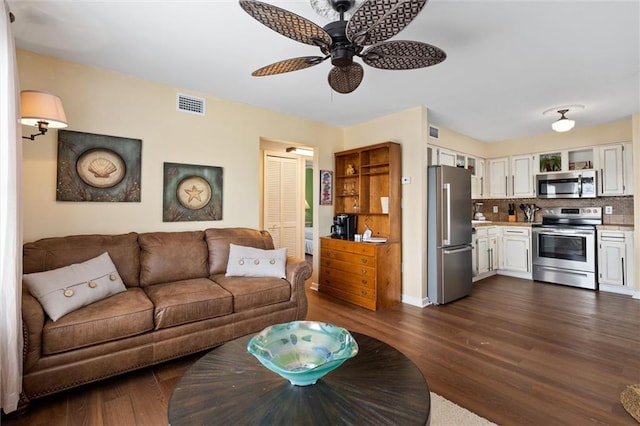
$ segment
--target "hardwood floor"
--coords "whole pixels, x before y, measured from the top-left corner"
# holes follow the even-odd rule
[[[618,397],[627,384],[640,383],[640,301],[624,296],[497,276],[476,283],[472,295],[450,304],[423,308],[400,304],[374,313],[309,290],[309,319],[327,321],[380,339],[396,347],[416,363],[425,376],[431,390],[501,425],[579,425],[592,424],[629,425],[638,424],[623,410]],[[167,405],[173,388],[178,379],[200,354],[70,391],[34,402],[25,414],[1,420],[4,426],[28,425],[162,425],[167,423]]]

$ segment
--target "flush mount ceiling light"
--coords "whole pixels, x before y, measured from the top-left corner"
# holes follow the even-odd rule
[[[307,156],[313,156],[313,150],[311,149],[302,148],[294,147],[288,147],[290,148],[286,148],[286,152],[291,153]]]
[[[30,90],[21,91],[21,124],[25,125],[38,127],[39,132],[30,136],[22,136],[26,139],[35,140],[35,137],[46,133],[49,128],[63,128],[67,127],[67,121],[61,100],[58,96],[43,92]]]
[[[571,130],[575,125],[575,121],[566,117],[565,115],[570,112],[574,112],[577,110],[581,110],[585,107],[581,105],[571,105],[569,106],[564,106],[552,108],[544,111],[543,115],[551,115],[560,114],[560,118],[556,121],[552,123],[552,129],[557,132],[565,132]]]

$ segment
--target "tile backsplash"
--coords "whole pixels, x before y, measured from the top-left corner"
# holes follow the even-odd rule
[[[518,206],[521,204],[537,204],[535,205],[542,208],[549,207],[591,207],[598,206],[603,208],[603,224],[628,225],[634,225],[634,219],[633,196],[624,196],[622,197],[601,197],[589,199],[545,199],[531,198],[525,199],[521,198],[517,199],[487,199],[473,200],[473,202],[483,202],[483,213],[488,221],[503,222],[508,222],[508,205],[515,203],[516,207],[516,222],[525,222],[524,214]],[[613,214],[604,214],[604,206],[612,206]],[[541,222],[541,211],[535,213],[535,222]],[[498,206],[498,213],[493,213],[493,206]]]

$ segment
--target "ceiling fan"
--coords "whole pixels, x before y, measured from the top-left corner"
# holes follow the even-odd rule
[[[306,56],[283,60],[258,69],[251,74],[255,76],[266,76],[300,70],[319,64],[330,58],[333,66],[328,75],[328,82],[332,89],[340,93],[351,93],[361,84],[364,72],[362,65],[354,61],[354,56],[360,57],[367,65],[380,69],[401,70],[420,68],[438,64],[446,59],[446,53],[437,47],[417,41],[386,41],[400,32],[415,18],[425,5],[428,0],[365,0],[354,12],[348,21],[344,19],[344,14],[353,7],[357,0],[326,0],[338,14],[340,20],[329,23],[323,28],[308,20],[291,12],[257,0],[239,0],[240,6],[251,16],[269,28],[296,41],[319,47],[324,56]]]

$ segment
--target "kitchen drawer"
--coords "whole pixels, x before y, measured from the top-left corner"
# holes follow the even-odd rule
[[[370,256],[375,256],[375,245],[370,243],[356,242],[346,240],[326,238],[321,238],[321,249],[329,249],[358,254]]]
[[[376,278],[372,275],[368,276],[357,274],[346,273],[338,269],[330,268],[322,268],[320,275],[320,280],[321,284],[326,284],[335,286],[338,283],[347,286],[353,286],[365,288],[375,291]]]
[[[480,227],[476,227],[476,236],[481,237],[486,237],[492,235],[497,235],[498,233],[498,228],[495,226],[484,226]]]
[[[375,264],[375,257],[334,250],[322,249],[321,252],[321,257],[323,260],[328,259],[333,259],[351,263],[355,265],[371,266],[372,268]]]
[[[321,267],[325,268],[331,268],[340,270],[344,272],[362,276],[366,276],[375,277],[376,271],[374,267],[365,266],[358,264],[351,263],[338,260],[321,258]]]
[[[522,236],[528,237],[530,234],[530,228],[520,227],[507,226],[503,227],[503,235]]]

